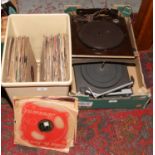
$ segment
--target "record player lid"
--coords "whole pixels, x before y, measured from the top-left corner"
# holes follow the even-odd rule
[[[115,24],[117,23],[113,23],[106,20],[101,20],[103,21],[95,21],[86,23],[80,28],[79,33],[79,37],[82,42],[87,46],[95,49],[102,50],[111,49],[120,45],[124,38],[124,34],[120,28]]]

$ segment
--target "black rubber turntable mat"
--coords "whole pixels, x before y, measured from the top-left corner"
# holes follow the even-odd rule
[[[78,34],[81,41],[82,42],[87,46],[91,48],[93,48],[101,50],[111,49],[120,45],[124,38],[124,34],[120,28],[115,24],[107,21],[105,20],[101,20],[103,21],[97,21],[89,22],[83,25],[80,29]]]
[[[89,64],[81,64],[75,65],[73,66],[75,75],[75,79],[76,83],[77,91],[80,92],[84,93],[88,88],[88,87],[92,89],[93,91],[97,93],[101,93],[110,89],[117,87],[130,81],[127,69],[127,67],[125,64],[113,63],[91,63]]]
[[[72,49],[73,57],[76,56],[94,56],[126,56],[124,57],[132,56],[133,58],[134,54],[134,50],[132,46],[127,28],[124,18],[120,17],[118,18],[119,22],[117,23],[113,23],[113,20],[109,17],[105,17],[102,19],[98,21],[98,20],[91,24],[89,22],[75,22],[73,16],[71,19],[71,23],[72,41]],[[110,30],[113,32],[114,31],[113,37],[112,35],[109,35],[109,40],[104,39],[106,43],[104,43],[101,47],[101,43],[98,44],[96,39],[96,43],[91,43],[92,39],[88,44],[85,40],[86,39],[81,40],[82,35],[84,35],[83,31],[86,30],[88,35],[91,35],[92,31],[93,30],[89,30],[88,32],[87,27],[89,27],[89,29],[91,29],[92,25],[94,26],[94,23],[96,22],[101,22],[101,24],[102,26],[104,21],[107,21],[109,23],[105,26],[103,26],[105,30],[106,28],[107,27],[109,29],[107,26],[111,23],[113,25],[110,27],[114,27],[115,30],[115,28],[119,31],[114,30]],[[102,31],[102,33],[94,34],[102,37],[103,35],[105,33],[107,36],[109,32],[110,34],[109,30],[105,31],[105,32]],[[107,49],[100,49],[103,48],[109,48]],[[95,36],[93,41],[94,41],[96,37]],[[95,33],[97,30],[93,32]],[[99,24],[100,23],[96,24],[99,25]],[[88,26],[89,24],[91,25],[89,26]],[[86,36],[86,31],[85,34]],[[113,43],[113,47],[112,45]],[[110,47],[111,45],[111,49]]]

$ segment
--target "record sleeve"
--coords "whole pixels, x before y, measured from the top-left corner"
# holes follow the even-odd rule
[[[72,147],[76,136],[77,122],[78,107],[77,100],[74,99],[69,97],[60,98],[56,97],[50,97],[46,98],[40,97],[38,97],[33,98],[25,98],[15,99],[14,102],[15,123],[14,130],[15,137],[14,142],[17,144],[19,144],[32,147],[38,147],[55,150],[64,152],[68,152],[70,147]]]

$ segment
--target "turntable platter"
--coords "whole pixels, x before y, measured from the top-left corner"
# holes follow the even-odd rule
[[[75,76],[76,86],[77,92],[85,93],[86,89],[87,91],[89,87],[91,90],[97,93],[101,93],[110,89],[118,87],[129,82],[130,82],[130,80],[128,72],[127,67],[125,64],[113,63],[106,62],[104,63],[97,63],[79,64],[73,65]]]
[[[105,88],[113,86],[117,83],[118,83],[122,76],[122,65],[115,65],[108,63],[98,63],[94,64],[86,64],[81,66],[81,72],[84,79],[90,84],[96,87],[101,88]]]
[[[80,29],[78,34],[81,41],[83,43],[87,46],[91,48],[97,49],[99,50],[103,50],[110,49],[116,47],[120,45],[124,38],[124,33],[122,31],[115,23],[109,22],[107,20],[103,20],[101,21],[96,21],[85,23]]]

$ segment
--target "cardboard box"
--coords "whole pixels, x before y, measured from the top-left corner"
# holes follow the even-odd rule
[[[132,89],[133,93],[131,96],[123,97],[106,97],[98,99],[85,95],[78,95],[76,91],[76,88],[75,79],[72,85],[72,95],[77,97],[79,100],[79,105],[81,109],[89,109],[108,108],[130,108],[128,109],[137,108],[145,108],[149,102],[150,100],[151,94],[149,89],[147,89],[143,78],[143,74],[140,67],[141,67],[138,58],[135,61],[135,66],[128,64],[128,69],[129,75],[134,77],[134,84]]]
[[[79,105],[81,109],[90,109],[109,108],[126,108],[130,109],[137,108],[145,108],[149,102],[150,100],[151,95],[150,90],[146,88],[146,87],[142,70],[141,66],[140,57],[137,48],[133,30],[131,20],[129,17],[125,17],[129,35],[131,40],[132,46],[135,50],[134,51],[134,56],[132,57],[120,57],[120,58],[113,56],[115,57],[109,57],[105,56],[105,58],[102,54],[102,58],[91,59],[91,57],[79,58],[81,57],[74,57],[73,60],[73,65],[75,62],[75,64],[83,62],[83,63],[88,62],[98,62],[101,60],[104,62],[108,61],[109,62],[126,63],[129,75],[129,76],[133,76],[134,80],[134,84],[132,89],[133,93],[131,96],[121,97],[107,97],[99,98],[99,99],[91,97],[88,95],[82,95],[77,93],[79,92],[76,92],[76,85],[75,81],[74,72],[73,73],[73,80],[71,92],[70,95],[75,96],[79,99]]]

